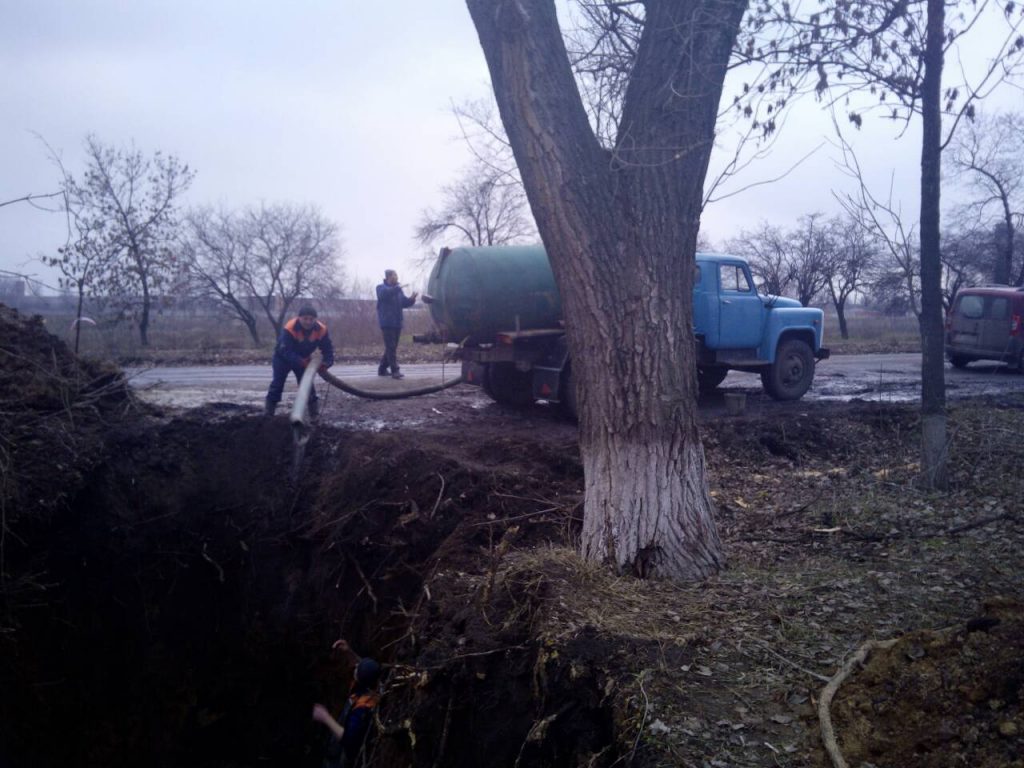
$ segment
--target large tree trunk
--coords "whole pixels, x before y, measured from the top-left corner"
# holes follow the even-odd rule
[[[742,0],[692,0],[646,3],[647,19],[625,99],[616,148],[602,150],[590,126],[569,67],[552,0],[467,0],[489,67],[498,105],[561,293],[578,394],[586,492],[582,549],[586,557],[615,565],[620,571],[678,579],[699,579],[717,571],[724,563],[705,476],[704,456],[696,425],[696,366],[691,313],[694,258],[704,180],[725,68],[746,2]]]
[[[919,318],[922,341],[922,396],[921,403],[922,425],[921,481],[925,488],[940,489],[947,486],[947,438],[945,404],[943,314],[941,283],[940,226],[941,138],[941,89],[944,35],[944,0],[928,0],[928,13],[926,47],[924,56],[925,70],[921,98],[923,133],[921,163],[921,313]]]

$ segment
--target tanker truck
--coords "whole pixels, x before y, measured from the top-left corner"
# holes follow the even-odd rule
[[[432,270],[423,300],[429,307],[436,330],[414,340],[449,343],[454,358],[461,361],[463,381],[479,386],[498,403],[522,406],[540,399],[559,404],[568,415],[576,416],[575,390],[559,295],[545,250],[540,246],[443,247]],[[758,294],[747,262],[738,256],[697,252],[693,302],[698,384],[701,392],[711,392],[721,384],[730,370],[759,373],[764,390],[777,401],[798,400],[814,381],[815,361],[829,357],[829,350],[823,346],[823,311],[804,307],[793,299]]]

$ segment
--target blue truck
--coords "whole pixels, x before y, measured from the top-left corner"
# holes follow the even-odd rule
[[[539,399],[557,403],[572,416],[576,415],[575,392],[562,315],[561,302],[546,253],[541,246],[444,247],[434,265],[423,300],[429,307],[436,330],[418,341],[448,341],[455,358],[461,361],[464,381],[481,386],[496,402],[523,406]],[[830,352],[823,345],[823,311],[802,306],[796,300],[758,294],[747,261],[737,256],[697,253],[693,295],[693,310],[698,384],[701,392],[710,392],[720,385],[730,370],[758,373],[765,391],[776,400],[798,400],[813,382],[816,360],[827,358]]]

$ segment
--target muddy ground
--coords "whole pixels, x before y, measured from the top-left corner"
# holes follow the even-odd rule
[[[958,403],[951,412],[953,487],[949,494],[925,494],[914,487],[919,428],[913,408],[890,404],[823,404],[707,421],[702,429],[729,567],[706,584],[680,586],[618,577],[575,556],[583,481],[573,428],[544,407],[512,412],[481,401],[474,391],[457,389],[399,404],[331,396],[296,475],[287,419],[262,419],[254,408],[224,403],[186,412],[141,404],[110,370],[76,361],[40,327],[0,309],[0,511],[0,766],[183,766],[318,765],[322,736],[308,719],[312,702],[339,704],[346,678],[329,645],[339,636],[386,663],[386,692],[366,755],[371,766],[828,766],[816,709],[826,684],[865,641],[896,639],[841,683],[830,711],[839,746],[852,766],[1021,766],[1024,749],[1024,614],[1021,607],[1024,396]]]

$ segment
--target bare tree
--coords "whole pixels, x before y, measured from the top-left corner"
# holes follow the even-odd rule
[[[809,306],[828,284],[829,267],[836,259],[837,244],[833,236],[833,229],[823,220],[823,213],[812,213],[800,217],[797,227],[791,231],[787,237],[792,274],[792,280],[796,290],[798,299],[803,306]]]
[[[194,173],[174,156],[165,156],[159,151],[148,157],[135,148],[119,149],[105,145],[93,135],[86,138],[87,169],[80,181],[63,169],[62,188],[69,216],[76,222],[78,239],[75,247],[81,259],[87,253],[92,254],[88,259],[103,259],[105,263],[97,289],[109,297],[118,296],[125,304],[138,307],[140,340],[147,347],[151,310],[156,291],[165,284],[172,272],[171,242],[177,225],[177,201],[193,181]]]
[[[843,219],[835,218],[830,223],[831,233],[834,244],[833,257],[826,266],[827,285],[830,297],[837,313],[841,338],[848,339],[849,334],[845,312],[847,303],[851,296],[865,287],[876,266],[879,255],[878,243],[868,230],[858,222],[849,218]]]
[[[999,249],[995,232],[970,228],[946,229],[943,235],[942,262],[943,266],[943,303],[948,312],[957,291],[965,287],[985,282],[985,276],[992,272],[993,253]]]
[[[952,147],[952,164],[955,171],[968,182],[969,187],[979,196],[963,207],[962,215],[974,218],[979,226],[991,225],[994,217],[1002,226],[1002,236],[999,240],[1000,258],[995,260],[992,278],[996,283],[1024,285],[1024,258],[1015,270],[1016,236],[1024,211],[1021,191],[1024,184],[1024,115],[1017,113],[1005,113],[990,117],[980,116],[958,133]]]
[[[443,236],[453,235],[459,244],[482,246],[512,244],[536,240],[536,229],[530,216],[527,200],[521,184],[493,165],[478,161],[463,173],[459,181],[442,189],[444,203],[440,210],[425,210],[415,232],[415,239],[423,245],[430,245]]]
[[[835,259],[836,246],[830,225],[822,221],[822,214],[816,213],[801,217],[796,227],[788,231],[764,222],[757,229],[743,232],[729,243],[730,250],[746,257],[763,290],[769,294],[783,295],[793,289],[804,306],[809,305],[828,284],[829,267]]]
[[[88,207],[76,204],[72,205],[66,180],[70,178],[60,156],[44,141],[50,154],[51,161],[56,165],[65,181],[64,189],[57,193],[67,224],[67,233],[65,243],[54,256],[41,256],[39,261],[52,268],[56,268],[61,274],[59,285],[62,290],[75,292],[76,302],[74,353],[79,352],[84,309],[86,298],[93,298],[100,288],[106,281],[107,274],[121,250],[117,241],[104,236],[105,220],[96,216]],[[36,198],[53,198],[52,194],[35,196],[30,195],[24,200],[33,206]]]
[[[606,0],[579,0],[569,8],[576,13],[565,34],[567,52],[578,84],[583,105],[587,112],[596,137],[606,147],[614,147],[622,115],[622,109],[644,26],[645,14],[644,3],[637,0],[610,2]]]
[[[240,236],[247,244],[249,269],[240,275],[240,282],[254,299],[272,327],[275,335],[279,334],[293,304],[301,297],[326,295],[338,290],[345,277],[340,261],[341,247],[338,226],[323,215],[316,207],[308,205],[277,204],[246,209],[239,217]]]
[[[61,274],[59,282],[61,288],[74,292],[76,300],[74,351],[78,355],[85,302],[105,281],[112,264],[122,250],[118,247],[111,247],[111,241],[90,228],[97,223],[88,217],[74,216],[72,225],[77,236],[59,249],[56,256],[43,256],[41,260],[45,265],[58,269]]]
[[[691,312],[694,257],[705,176],[726,69],[746,0],[692,0],[645,3],[644,25],[625,89],[614,144],[604,146],[592,127],[578,89],[551,0],[467,0],[489,67],[499,110],[562,296],[580,410],[580,443],[585,475],[583,555],[641,575],[681,579],[703,578],[721,568],[723,558],[705,475],[705,459],[696,426],[696,365]]]
[[[240,217],[228,211],[203,207],[190,210],[185,219],[186,226],[180,247],[190,286],[194,295],[215,300],[222,308],[245,325],[255,346],[260,346],[258,318],[254,310],[252,288],[258,279],[254,273],[264,265],[256,258],[253,240]]]
[[[856,193],[837,194],[836,198],[845,211],[850,221],[854,222],[880,243],[883,251],[879,258],[876,274],[872,278],[873,290],[885,296],[885,303],[904,306],[920,320],[921,315],[920,302],[919,252],[916,222],[908,222],[900,204],[894,197],[894,178],[890,177],[890,184],[885,198],[877,196],[866,181],[856,154],[836,125],[836,131],[842,153],[841,167],[856,183]],[[898,294],[902,294],[902,300],[892,301]]]

